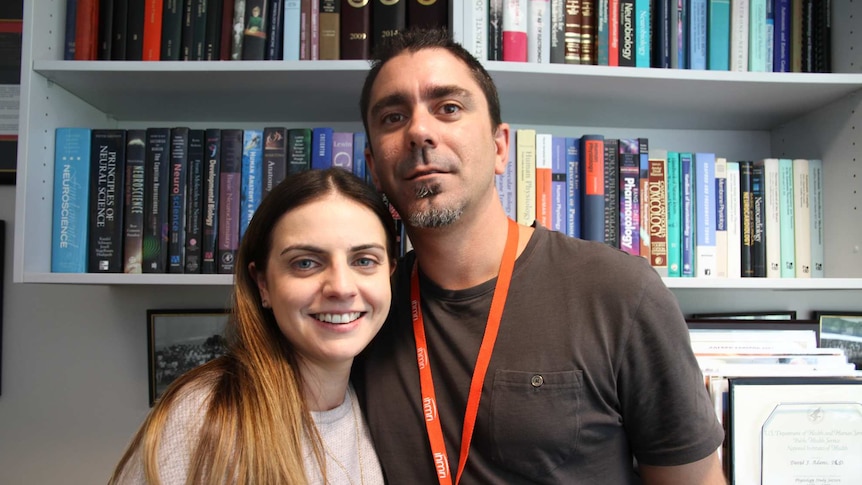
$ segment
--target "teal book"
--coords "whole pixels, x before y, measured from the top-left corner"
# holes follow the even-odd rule
[[[682,277],[681,230],[681,185],[680,181],[681,172],[679,152],[669,151],[667,157],[667,242],[668,277]]]
[[[707,19],[707,0],[686,0],[688,3],[687,15],[686,19],[688,23],[688,68],[694,70],[705,70],[707,67],[707,40],[708,36],[707,29],[708,24]]]
[[[818,159],[809,159],[809,199],[811,231],[811,278],[824,278],[824,228],[823,224],[824,220],[823,195],[822,160]]]
[[[779,159],[779,193],[780,247],[781,263],[780,274],[781,278],[794,278],[796,274],[795,267],[795,234],[794,211],[793,168],[792,159]]]
[[[240,242],[261,200],[263,183],[263,165],[262,161],[263,151],[262,139],[263,131],[259,129],[246,129],[243,134],[243,141],[241,175],[241,205],[239,227],[239,236]]]
[[[695,220],[694,177],[694,172],[693,155],[689,152],[680,153],[681,194],[681,233],[682,277],[695,277],[695,242],[694,235],[695,231],[694,224]]]
[[[730,49],[730,0],[708,0],[708,27],[707,58],[709,70],[720,70],[727,71],[730,67],[729,61]]]
[[[596,44],[597,48],[597,65],[609,65],[609,45],[610,41],[609,32],[610,31],[608,22],[609,18],[609,0],[597,0],[596,8],[597,20],[596,26],[597,30]]]
[[[57,273],[87,273],[90,167],[91,130],[87,128],[58,128],[55,133],[52,248],[51,259],[51,271]]]
[[[766,59],[768,50],[767,47],[767,42],[771,42],[771,38],[767,40],[766,6],[767,0],[750,0],[749,15],[749,40],[748,45],[749,49],[748,70],[752,72],[764,72],[768,69]]]
[[[650,0],[635,0],[635,33],[636,37],[635,42],[635,67],[650,67],[651,59],[651,38],[650,31],[651,23]]]

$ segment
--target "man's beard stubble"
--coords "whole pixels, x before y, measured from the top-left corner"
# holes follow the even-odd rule
[[[408,215],[407,221],[410,226],[420,228],[434,228],[443,227],[451,224],[458,220],[463,211],[463,207],[437,207],[433,205],[431,207],[415,210]],[[429,199],[439,194],[440,189],[439,184],[433,183],[431,184],[424,184],[417,187],[415,193],[416,200],[425,199]]]

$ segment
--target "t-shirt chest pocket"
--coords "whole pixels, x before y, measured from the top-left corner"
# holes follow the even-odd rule
[[[580,428],[579,411],[582,399],[583,372],[579,370],[559,371],[554,372],[497,370],[494,377],[491,399],[490,429],[495,451],[494,459],[498,461],[500,466],[527,477],[540,477],[546,475],[568,459],[576,448]]]

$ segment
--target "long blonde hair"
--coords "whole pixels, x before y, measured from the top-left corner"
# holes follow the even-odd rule
[[[307,484],[302,454],[304,437],[308,439],[322,476],[326,479],[324,455],[320,438],[305,400],[296,352],[280,330],[271,311],[263,307],[256,283],[248,268],[252,261],[259,272],[265,272],[272,241],[272,231],[280,217],[290,211],[335,191],[371,209],[378,217],[386,230],[388,257],[394,258],[395,229],[391,216],[380,195],[369,185],[340,168],[325,170],[313,170],[290,176],[273,190],[259,206],[245,233],[236,258],[232,308],[226,331],[228,350],[225,355],[186,373],[173,382],[158,401],[135,435],[108,483],[118,483],[139,449],[145,478],[149,484],[160,484],[157,458],[170,412],[178,402],[200,387],[212,388],[197,443],[190,455],[187,484],[232,483],[250,483]]]

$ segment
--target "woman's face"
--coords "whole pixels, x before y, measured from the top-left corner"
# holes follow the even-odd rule
[[[284,214],[274,228],[266,272],[255,274],[263,303],[271,308],[282,332],[295,347],[304,363],[324,367],[352,363],[352,359],[367,345],[380,329],[389,311],[391,299],[390,279],[392,264],[386,250],[386,231],[373,211],[339,194],[330,194]]]

